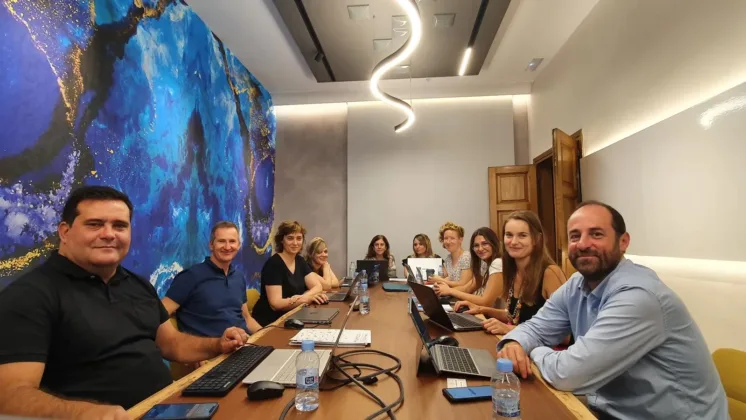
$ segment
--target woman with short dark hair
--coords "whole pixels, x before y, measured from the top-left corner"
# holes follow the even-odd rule
[[[320,276],[314,273],[300,254],[303,244],[306,231],[304,227],[296,221],[285,221],[280,224],[274,237],[275,254],[270,257],[264,265],[261,272],[261,284],[260,297],[253,310],[252,315],[260,325],[265,326],[280,318],[284,313],[302,304],[323,303],[329,301],[324,293]]]

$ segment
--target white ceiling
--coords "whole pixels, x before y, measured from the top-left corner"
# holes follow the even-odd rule
[[[499,95],[504,94],[528,94],[533,81],[592,9],[599,0],[512,0],[483,68],[478,76],[452,77],[406,80],[387,80],[380,82],[383,90],[405,99]],[[190,0],[189,4],[210,28],[271,93],[275,105],[365,101],[373,99],[366,82],[350,82],[318,83],[311,73],[271,0]],[[525,71],[527,64],[535,57],[543,57],[544,61],[536,72]]]

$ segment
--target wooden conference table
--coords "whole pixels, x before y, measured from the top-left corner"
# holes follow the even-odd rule
[[[346,329],[369,329],[372,333],[372,348],[397,356],[403,364],[398,374],[404,385],[404,404],[394,413],[398,419],[444,418],[477,419],[491,419],[491,401],[454,404],[448,403],[441,390],[446,387],[446,376],[417,375],[418,354],[421,349],[421,341],[407,311],[407,293],[385,291],[378,285],[370,289],[372,313],[365,315],[352,311]],[[242,418],[277,419],[288,401],[294,398],[295,389],[287,389],[280,399],[260,401],[249,401],[246,396],[247,385],[240,384],[223,398],[197,397],[181,397],[181,390],[225,358],[224,354],[128,410],[133,419],[141,417],[155,404],[186,402],[219,402],[219,407],[213,420]],[[534,366],[534,376],[521,382],[522,420],[545,419],[595,419],[585,406],[571,394],[557,391],[545,384]],[[343,419],[362,419],[381,408],[353,383],[333,391],[321,392],[319,409],[310,413],[298,413],[293,407],[286,418]],[[261,345],[271,345],[277,348],[290,348],[289,339],[298,332],[281,328],[267,328],[252,336],[249,341]],[[461,346],[486,349],[496,357],[497,336],[478,331],[453,334]],[[400,394],[395,380],[382,375],[378,383],[368,387],[387,404],[396,400]],[[394,366],[392,360],[376,355],[362,355],[349,358],[385,367]],[[331,328],[340,328],[350,303],[331,303],[323,307],[338,308],[340,312],[334,319]],[[428,322],[430,336],[450,335],[448,331]],[[469,386],[489,385],[489,379],[466,378]],[[281,327],[289,313],[274,324]],[[336,354],[342,353],[352,348],[338,348]]]

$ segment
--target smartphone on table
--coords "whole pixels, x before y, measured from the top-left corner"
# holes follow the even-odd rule
[[[212,418],[218,407],[218,403],[180,403],[176,404],[160,404],[156,405],[147,412],[142,419],[147,420],[206,420]]]
[[[459,388],[444,388],[442,391],[445,397],[452,403],[470,402],[475,401],[491,400],[492,396],[492,387],[488,385],[486,386],[458,387]]]

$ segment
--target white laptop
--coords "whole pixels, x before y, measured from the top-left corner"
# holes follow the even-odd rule
[[[302,351],[299,349],[275,349],[252,371],[241,381],[245,384],[251,384],[260,381],[268,380],[279,383],[286,387],[296,387],[296,371],[295,362],[297,355]],[[315,350],[320,360],[320,367],[319,378],[323,377],[331,364],[332,354],[339,344],[339,342],[354,305],[358,300],[356,297],[349,308],[339,332],[334,345],[331,350]]]
[[[415,272],[419,272],[423,281],[427,280],[426,275],[426,270],[431,269],[437,275],[439,267],[442,267],[444,261],[440,258],[408,258],[408,264]]]
[[[297,355],[302,351],[299,349],[276,349],[269,354],[242,382],[245,384],[251,384],[255,382],[266,380],[277,382],[286,387],[296,387],[296,369],[295,362]],[[319,377],[323,376],[329,364],[329,360],[331,355],[331,350],[319,350],[315,350],[319,357],[321,370],[319,373]]]

